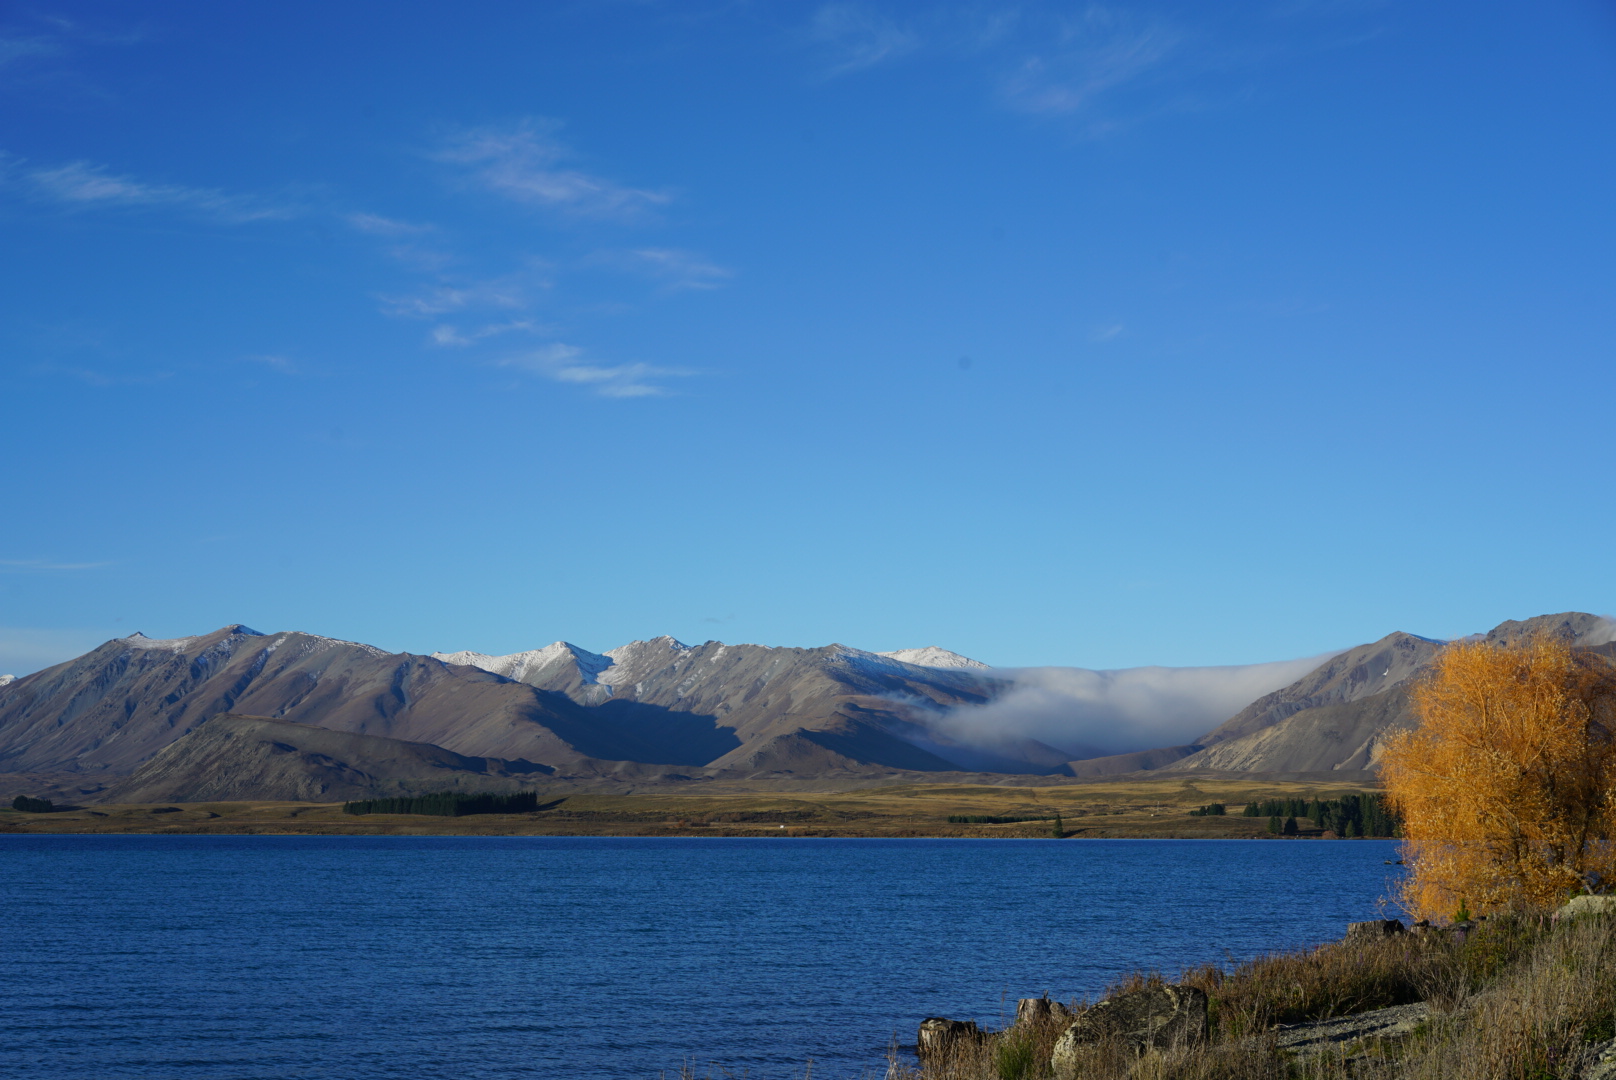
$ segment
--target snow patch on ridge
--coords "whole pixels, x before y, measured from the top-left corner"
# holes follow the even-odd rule
[[[182,652],[192,644],[200,639],[200,636],[195,636],[171,639],[152,639],[138,631],[120,640],[130,647],[152,650],[162,650],[176,652]]]
[[[306,645],[303,651],[304,656],[320,647],[343,646],[363,650],[371,656],[377,658],[394,655],[383,649],[364,643],[331,638],[320,635],[301,633],[296,634],[311,643]],[[278,647],[289,635],[282,635],[274,644]]]
[[[525,681],[528,674],[539,672],[565,657],[574,662],[584,683],[595,684],[600,674],[613,664],[609,657],[594,653],[564,641],[558,641],[542,648],[500,656],[464,651],[451,653],[433,652],[432,657],[445,663],[475,667],[518,681]]]
[[[4,675],[0,675],[0,687],[3,687],[15,681],[17,677],[10,674],[6,674]]]
[[[986,670],[991,669],[989,665],[937,646],[928,646],[923,648],[905,649],[878,653],[877,655],[913,665],[940,668],[969,668]]]
[[[692,648],[670,636],[665,635],[646,641],[635,641],[604,653],[612,666],[596,677],[596,681],[603,685],[612,686],[620,685],[629,677],[625,668],[648,663],[665,665],[674,661],[682,653],[687,652]]]

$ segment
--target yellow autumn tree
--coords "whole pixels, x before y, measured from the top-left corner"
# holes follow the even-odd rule
[[[1553,904],[1578,891],[1603,892],[1616,889],[1616,667],[1555,637],[1542,634],[1514,647],[1478,641],[1447,646],[1413,692],[1419,724],[1386,740],[1380,770],[1390,804],[1401,818],[1408,874],[1403,886],[1404,907],[1421,918],[1446,919],[1463,905],[1476,912]]]

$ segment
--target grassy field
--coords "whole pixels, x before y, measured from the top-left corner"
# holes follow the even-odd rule
[[[826,793],[744,793],[540,794],[540,812],[453,818],[418,815],[345,815],[339,803],[249,802],[123,806],[97,805],[40,815],[0,809],[0,833],[108,833],[481,835],[937,837],[1052,837],[1057,814],[1067,838],[1235,838],[1267,836],[1267,818],[1241,818],[1238,811],[1247,801],[1274,797],[1338,798],[1362,786],[1185,778],[1041,787],[913,784]],[[1003,824],[950,824],[951,814],[1043,819]],[[1230,816],[1191,817],[1188,811],[1215,801],[1229,805]]]

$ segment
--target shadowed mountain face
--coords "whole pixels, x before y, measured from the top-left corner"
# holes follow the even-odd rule
[[[631,644],[605,658],[567,645],[506,658],[454,653],[444,659],[384,652],[369,646],[300,633],[264,635],[238,625],[199,637],[156,641],[135,634],[0,688],[0,772],[126,775],[210,718],[230,713],[293,721],[339,732],[430,744],[464,756],[532,761],[577,777],[623,772],[622,762],[704,769],[706,775],[730,776],[762,768],[801,776],[825,770],[952,770],[959,766],[894,734],[918,707],[985,701],[995,682],[970,668],[929,668],[838,646],[815,649],[776,649],[715,643],[689,648],[669,638]],[[510,674],[448,661],[469,658]]]
[[[435,745],[347,733],[286,721],[226,714],[211,719],[163,749],[102,796],[105,801],[134,803],[270,800],[331,801],[455,791],[470,793],[524,791],[555,771],[547,766],[459,755]]]
[[[587,710],[566,697],[471,667],[451,666],[428,657],[387,653],[369,646],[298,633],[264,635],[235,625],[195,638],[154,641],[137,636],[111,641],[80,658],[18,680],[0,692],[0,770],[127,773],[203,721],[229,711],[302,722],[340,731],[431,743],[459,753],[581,767],[594,760],[628,760],[699,765],[717,748],[737,745],[710,720],[682,723],[699,735],[690,749],[664,731],[643,735],[644,722]]]

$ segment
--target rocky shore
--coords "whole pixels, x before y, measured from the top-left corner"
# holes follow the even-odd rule
[[[976,1023],[931,1016],[919,1024],[913,1061],[892,1060],[887,1080],[1345,1080],[1616,1080],[1616,897],[1580,897],[1553,912],[1519,913],[1442,926],[1378,920],[1349,924],[1345,938],[1307,951],[1263,957],[1228,971],[1209,966],[1168,981],[1158,974],[1135,974],[1096,1001],[1063,1003],[1044,998],[1020,1000],[1014,1023],[1001,1031],[984,1031]]]

